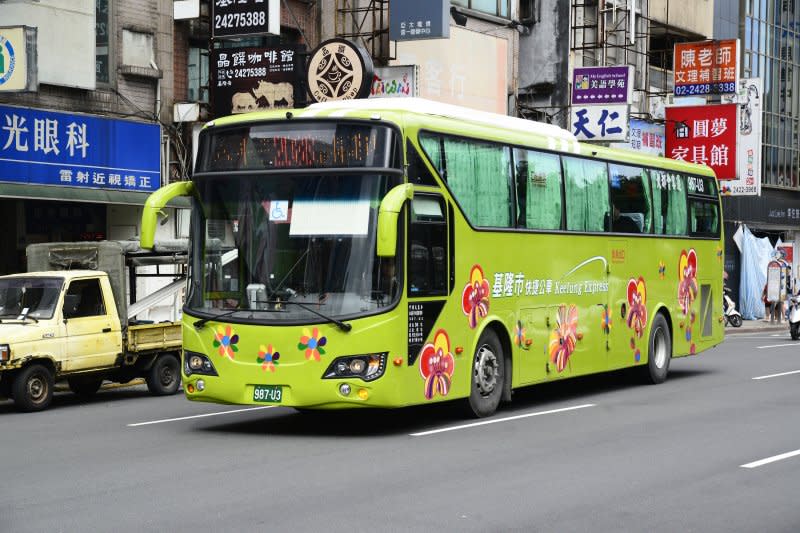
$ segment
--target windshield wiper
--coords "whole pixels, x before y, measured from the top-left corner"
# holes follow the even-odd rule
[[[193,323],[193,326],[198,329],[200,329],[208,322],[212,320],[218,320],[224,317],[229,316],[235,313],[240,312],[247,311],[242,309],[235,309],[228,311],[212,317],[205,317],[198,320]]]
[[[284,305],[286,304],[295,305],[336,325],[341,330],[348,333],[352,328],[351,324],[344,322],[313,309],[310,305],[314,305],[314,302],[301,302],[288,300],[284,301],[278,300],[273,301],[272,300],[265,302],[274,305]]]

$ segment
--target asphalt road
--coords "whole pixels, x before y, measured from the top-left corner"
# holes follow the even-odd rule
[[[50,411],[19,415],[10,402],[0,402],[0,532],[301,531],[503,531],[792,532],[800,529],[800,343],[793,343],[783,331],[730,335],[723,345],[702,355],[673,361],[668,382],[657,386],[641,385],[628,371],[530,388],[515,394],[515,401],[487,420],[464,419],[454,406],[367,412],[300,414],[286,408],[248,408],[190,403],[181,396],[154,398],[142,386],[102,391],[92,402],[80,401],[69,393],[57,394]]]

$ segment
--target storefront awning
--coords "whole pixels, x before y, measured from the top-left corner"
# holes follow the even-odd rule
[[[98,189],[74,187],[58,187],[54,186],[11,183],[0,183],[0,198],[12,198],[94,203],[132,205],[144,205],[150,193],[140,192]],[[179,197],[169,202],[167,207],[180,208],[190,208],[189,198]]]

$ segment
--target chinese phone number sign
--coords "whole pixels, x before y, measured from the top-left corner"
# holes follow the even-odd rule
[[[736,178],[737,174],[736,148],[738,123],[737,116],[738,106],[734,104],[666,107],[667,130],[666,135],[666,156],[673,159],[708,165],[714,170],[719,180],[728,180]]]
[[[674,95],[679,96],[685,96],[735,93],[737,89],[739,54],[738,40],[714,41],[686,43],[676,43],[674,47]]]
[[[280,34],[280,23],[279,0],[212,0],[211,30],[212,38],[250,36],[248,35]]]
[[[160,125],[24,108],[0,106],[0,180],[8,182],[150,192],[160,188]]]

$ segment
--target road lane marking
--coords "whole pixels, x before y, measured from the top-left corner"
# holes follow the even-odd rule
[[[792,371],[774,374],[755,377],[751,378],[754,380],[768,379],[770,378],[796,374],[800,373],[800,370],[794,370],[796,371]]]
[[[510,421],[537,416],[551,414],[566,412],[596,406],[596,404],[584,404],[576,406],[537,412],[483,421],[444,428],[420,432],[408,434],[411,436],[417,437],[470,428],[484,425]]]
[[[770,345],[758,346],[757,349],[765,349],[781,347],[794,346],[800,346],[797,342],[793,342],[795,343],[790,343],[780,344]]]
[[[177,421],[207,417],[221,415],[237,413],[277,407],[274,405],[270,405],[268,406],[261,406],[243,409],[232,410],[220,412],[208,413],[196,415],[166,419],[157,420],[137,423],[127,424],[127,427],[136,427],[163,423]]]
[[[795,450],[793,451],[777,455],[742,465],[739,467],[746,468],[756,468],[764,465],[800,455],[800,450]]]

